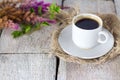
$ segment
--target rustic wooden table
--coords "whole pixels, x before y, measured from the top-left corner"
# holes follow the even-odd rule
[[[55,57],[56,56],[48,57],[50,46],[51,34],[56,28],[55,24],[54,26],[46,27],[41,30],[35,32],[30,35],[26,35],[20,38],[14,39],[11,37],[10,32],[12,31],[5,29],[1,32],[0,41],[0,80],[120,80],[120,56],[105,63],[100,65],[95,65],[89,64],[85,65],[81,65],[73,63],[69,63],[61,60]],[[68,6],[74,6],[78,5],[81,11],[81,13],[85,12],[100,13],[107,13],[118,14],[116,15],[120,16],[120,0],[65,0],[65,5]],[[59,4],[61,4],[61,1],[63,0],[46,0],[44,1],[51,2],[55,2]]]

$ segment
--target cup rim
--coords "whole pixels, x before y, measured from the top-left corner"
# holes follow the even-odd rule
[[[82,13],[73,17],[72,22],[73,26],[77,27],[79,29],[81,29],[87,31],[91,31],[96,30],[100,28],[102,28],[103,24],[103,23],[102,19],[98,16],[94,14],[88,13]],[[75,19],[81,16],[85,18],[88,18],[89,18],[94,20],[98,22],[99,24],[99,26],[97,28],[88,30],[88,29],[79,28],[75,25]],[[93,18],[97,18],[99,21],[99,22],[96,20]],[[90,16],[91,16],[92,17],[90,17]],[[88,16],[89,16],[89,17],[88,17]]]

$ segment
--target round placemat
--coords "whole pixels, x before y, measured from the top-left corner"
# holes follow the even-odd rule
[[[82,58],[72,56],[63,51],[60,46],[58,42],[58,38],[60,33],[70,22],[67,22],[63,23],[60,27],[59,25],[59,29],[57,29],[57,30],[53,32],[51,44],[51,51],[52,51],[51,53],[59,57],[59,58],[64,60],[68,62],[72,62],[81,64],[90,63],[99,64],[107,61],[114,58],[120,54],[120,22],[116,15],[112,14],[99,14],[97,15],[101,17],[103,21],[104,27],[110,31],[113,35],[115,39],[114,46],[107,54],[98,58],[92,59],[80,59]]]

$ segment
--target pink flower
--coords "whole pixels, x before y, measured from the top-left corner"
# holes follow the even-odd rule
[[[11,20],[8,20],[7,24],[9,24],[6,26],[12,29],[17,30],[20,28],[19,24],[15,23]]]
[[[14,30],[18,30],[20,26],[18,26],[20,25],[16,23],[12,25],[12,27]]]

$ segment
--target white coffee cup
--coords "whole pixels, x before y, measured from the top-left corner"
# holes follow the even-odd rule
[[[87,13],[82,13],[84,14],[80,14],[74,17],[72,21],[72,39],[75,44],[79,47],[85,49],[87,49],[95,47],[98,43],[103,44],[107,42],[109,38],[109,34],[107,32],[103,31],[103,22],[101,18],[96,15]],[[93,29],[90,30],[77,27],[75,24],[78,20],[84,19],[87,18],[88,20],[88,18],[96,21],[97,23],[98,21],[99,26],[97,28]],[[104,41],[102,38],[100,37],[104,37]]]

